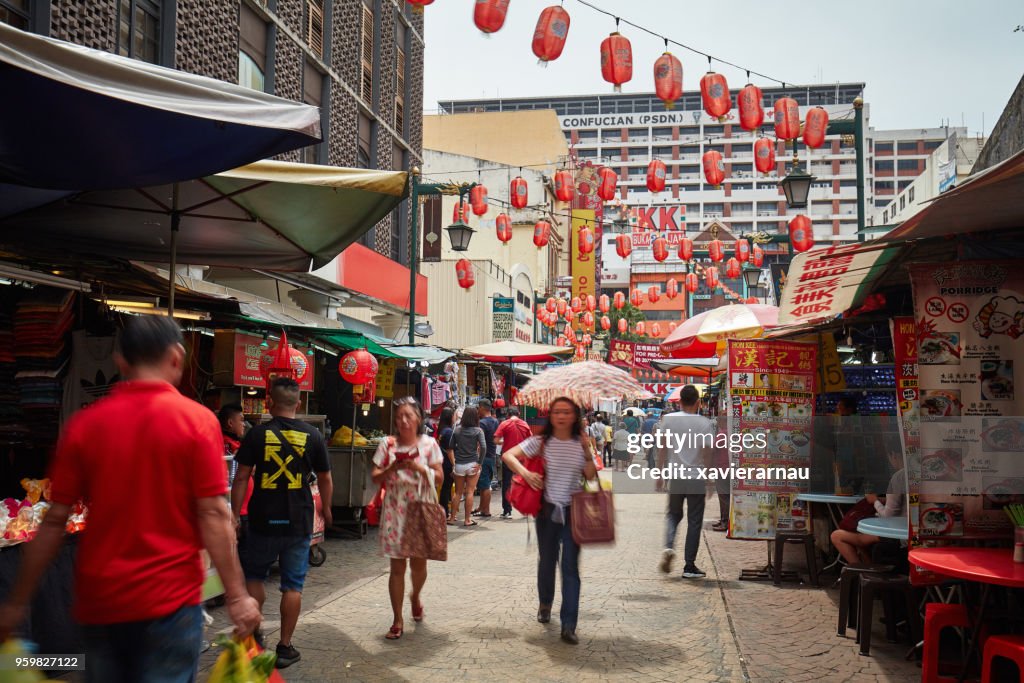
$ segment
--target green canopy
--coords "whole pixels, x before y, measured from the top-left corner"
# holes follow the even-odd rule
[[[375,356],[390,358],[400,358],[404,357],[387,349],[360,332],[348,330],[332,330],[315,333],[316,338],[323,342],[339,348],[351,350],[365,349]]]

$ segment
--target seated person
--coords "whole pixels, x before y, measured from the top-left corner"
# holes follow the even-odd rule
[[[907,488],[906,472],[903,468],[903,455],[898,440],[885,445],[891,468],[895,470],[886,488],[886,494],[881,497],[872,492],[865,494],[865,500],[873,506],[878,517],[895,517],[905,514],[904,505]],[[855,531],[837,529],[831,533],[831,542],[848,564],[871,564],[871,546],[881,541],[880,537]]]

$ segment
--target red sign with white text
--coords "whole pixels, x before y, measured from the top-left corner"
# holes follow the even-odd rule
[[[614,339],[610,340],[608,360],[609,364],[627,367],[650,369],[650,361],[655,360],[660,360],[664,358],[658,344],[645,344]]]
[[[237,332],[234,335],[234,363],[232,383],[236,386],[241,386],[262,388],[266,386],[266,380],[260,370],[260,358],[265,355],[272,355],[276,348],[276,344],[272,344],[270,348],[261,347],[264,337]],[[305,378],[299,383],[300,391],[313,391],[314,387],[313,376],[313,368],[309,368]]]

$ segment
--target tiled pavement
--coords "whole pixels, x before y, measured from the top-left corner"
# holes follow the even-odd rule
[[[737,581],[740,569],[764,564],[764,543],[731,541],[705,527],[698,564],[709,574],[705,581],[679,579],[680,565],[671,577],[657,572],[663,521],[663,495],[643,494],[616,497],[618,543],[612,548],[584,549],[581,561],[583,586],[577,648],[559,642],[557,597],[551,625],[536,623],[535,541],[527,545],[525,520],[503,521],[496,516],[471,530],[451,530],[448,563],[431,563],[424,598],[426,621],[415,625],[407,611],[405,636],[395,643],[382,638],[391,623],[387,592],[387,561],[378,555],[375,533],[362,540],[327,540],[327,564],[310,570],[302,615],[294,641],[303,660],[282,672],[287,681],[442,681],[502,678],[515,681],[613,680],[618,681],[910,681],[919,679],[920,669],[902,659],[907,645],[886,643],[883,633],[876,631],[870,658],[857,655],[852,632],[846,640],[835,636],[837,590]],[[275,645],[278,623],[276,593],[270,589],[265,621],[268,645]],[[224,610],[217,609],[211,633],[226,626]],[[213,652],[204,655],[203,669],[212,664]],[[709,499],[708,516],[718,506]]]

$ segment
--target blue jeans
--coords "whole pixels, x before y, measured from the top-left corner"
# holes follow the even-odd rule
[[[476,486],[476,493],[479,494],[490,489],[491,483],[494,475],[495,463],[495,458],[491,457],[485,457],[482,462],[481,473]]]
[[[239,544],[239,558],[246,581],[266,581],[272,564],[277,560],[280,570],[280,592],[293,591],[302,592],[309,565],[310,536],[271,536],[253,532],[251,528]]]
[[[103,625],[84,625],[82,629],[86,659],[85,679],[89,683],[191,683],[196,680],[197,665],[202,643],[203,623],[201,606],[196,605],[183,607],[163,618],[142,621]]]
[[[698,551],[705,507],[705,493],[695,494],[669,493],[668,498],[668,506],[666,514],[666,532],[665,549],[674,549],[677,528],[683,517],[683,505],[685,500],[687,511],[687,530],[684,553],[684,562],[689,565],[695,562]]]
[[[569,508],[565,509],[565,524],[559,524],[552,521],[551,516],[555,509],[553,505],[545,502],[541,511],[536,520],[539,554],[537,582],[538,586],[539,602],[543,605],[552,605],[555,593],[555,574],[561,552],[562,596],[560,619],[562,629],[575,630],[578,618],[581,584],[578,565],[580,547],[572,538]]]

